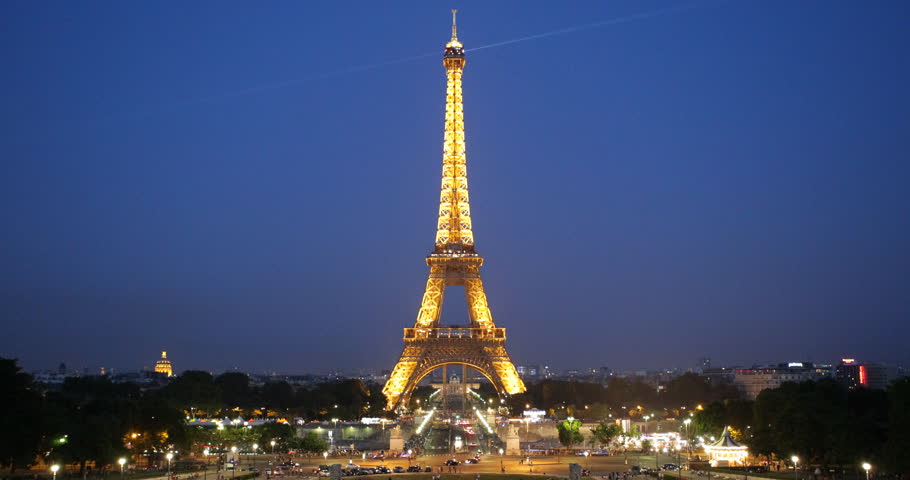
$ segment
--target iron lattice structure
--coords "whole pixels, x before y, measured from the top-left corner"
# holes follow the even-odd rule
[[[466,365],[480,372],[490,380],[500,394],[513,394],[525,391],[525,387],[505,348],[505,329],[495,327],[480,274],[483,258],[476,253],[471,218],[467,177],[462,89],[462,76],[465,60],[463,45],[458,41],[453,9],[452,39],[446,45],[443,61],[447,75],[446,104],[441,191],[434,251],[426,258],[430,271],[414,328],[404,328],[404,350],[383,390],[390,410],[406,405],[419,381],[432,371],[446,365]],[[463,285],[468,306],[470,326],[463,328],[446,328],[439,325],[445,290],[449,285]]]

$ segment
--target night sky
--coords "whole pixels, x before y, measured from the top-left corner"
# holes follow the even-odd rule
[[[627,369],[694,366],[697,356],[711,356],[715,365],[803,360],[833,361],[846,355],[865,360],[910,364],[910,28],[910,3],[903,1],[848,2],[720,1],[696,2],[413,2],[236,2],[0,1],[0,50],[2,54],[0,133],[0,356],[17,357],[28,371],[58,366],[139,370],[167,349],[177,369],[301,372],[391,368],[402,350],[401,329],[413,325],[428,270],[423,260],[433,246],[441,162],[445,77],[440,58],[449,35],[450,8],[459,8],[459,36],[468,51],[464,81],[468,162],[475,234],[494,320],[509,331],[508,347],[516,364]],[[448,290],[444,324],[467,319],[462,293]]]

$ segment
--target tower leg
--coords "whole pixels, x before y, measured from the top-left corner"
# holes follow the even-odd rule
[[[478,272],[474,278],[466,278],[464,282],[465,296],[472,325],[478,328],[494,328],[494,324],[482,282]]]

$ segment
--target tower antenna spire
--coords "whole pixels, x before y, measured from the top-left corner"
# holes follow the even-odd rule
[[[458,41],[457,40],[457,34],[456,19],[457,9],[452,9],[452,40]]]

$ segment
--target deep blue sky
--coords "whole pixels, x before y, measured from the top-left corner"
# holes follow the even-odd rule
[[[907,363],[910,331],[910,31],[908,2],[421,2],[381,5],[376,2],[1,2],[0,9],[1,96],[0,355],[19,357],[28,370],[66,364],[75,367],[141,368],[167,348],[177,368],[294,372],[392,367],[402,347],[401,328],[413,325],[427,270],[423,260],[433,244],[440,172],[444,94],[443,46],[449,35],[449,8],[459,8],[459,35],[468,50],[465,84],[469,171],[476,238],[495,321],[509,331],[509,348],[516,363],[633,368],[692,365],[705,354],[717,364],[856,358]],[[625,21],[471,52],[471,48],[617,18]],[[452,292],[446,318],[466,311]]]

